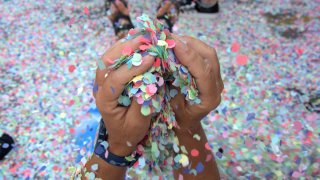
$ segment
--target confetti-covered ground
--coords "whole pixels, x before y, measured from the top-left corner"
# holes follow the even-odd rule
[[[320,4],[319,0],[283,0],[279,1],[243,0],[225,0],[220,2],[221,10],[219,14],[207,16],[182,15],[175,28],[176,32],[200,38],[216,48],[219,56],[225,88],[222,104],[205,119],[204,124],[222,175],[225,179],[246,179],[250,177],[265,179],[320,179],[320,116],[315,108],[320,102],[320,45]],[[0,0],[0,134],[4,131],[10,133],[17,142],[15,149],[6,160],[0,163],[0,179],[68,179],[67,168],[81,160],[80,155],[89,154],[92,147],[92,139],[99,117],[96,113],[95,106],[91,93],[96,60],[115,40],[111,26],[104,13],[102,1],[46,1]],[[134,0],[132,11],[137,14],[142,10],[151,12],[156,3],[144,2]]]

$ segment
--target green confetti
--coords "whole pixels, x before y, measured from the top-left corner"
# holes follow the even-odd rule
[[[198,141],[200,141],[201,137],[197,134],[194,134],[193,137],[195,139]]]
[[[145,116],[146,116],[150,115],[151,111],[149,106],[142,106],[141,111],[141,113]]]

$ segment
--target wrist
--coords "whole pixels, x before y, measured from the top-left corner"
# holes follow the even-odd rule
[[[190,134],[190,135],[197,134],[203,129],[200,121],[196,121],[198,122],[195,122],[189,125],[184,125],[174,128],[174,130],[176,134],[176,135],[180,135],[181,133],[181,135]]]
[[[130,155],[136,150],[136,146],[129,147],[129,146],[117,144],[113,144],[109,143],[108,151],[111,152],[111,153],[121,157],[125,157]]]

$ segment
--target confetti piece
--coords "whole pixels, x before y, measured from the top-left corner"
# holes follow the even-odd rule
[[[98,169],[98,164],[94,164],[92,165],[91,166],[91,170],[93,171],[97,171]]]
[[[168,44],[168,48],[174,48],[175,46],[175,41],[171,39],[167,39],[166,42]]]
[[[237,64],[242,66],[247,64],[248,58],[246,55],[237,55],[236,62],[237,60]]]
[[[240,48],[240,44],[237,42],[235,42],[232,44],[231,51],[235,53],[236,52],[238,52]]]
[[[206,156],[206,160],[204,161],[208,162],[212,160],[213,156],[214,155],[209,154]]]
[[[194,134],[193,137],[195,139],[198,141],[200,141],[201,137],[197,134]]]
[[[205,148],[210,151],[212,150],[209,144],[208,145],[208,141],[207,143],[206,141]]]
[[[71,74],[76,68],[74,65],[69,65],[68,69]]]
[[[295,171],[302,173],[299,169],[300,164],[305,164],[308,168],[303,171],[302,178],[312,179],[319,170],[316,159],[318,140],[319,115],[306,109],[304,104],[313,98],[319,88],[318,76],[320,59],[314,51],[318,46],[319,39],[316,31],[320,27],[317,18],[317,1],[302,1],[298,3],[294,1],[280,4],[275,1],[250,1],[235,4],[231,1],[219,1],[224,10],[219,18],[203,18],[179,15],[179,23],[175,23],[175,32],[192,36],[200,39],[216,48],[220,63],[221,74],[224,78],[224,90],[221,105],[207,117],[202,120],[210,144],[217,152],[217,147],[228,146],[228,151],[221,161],[217,156],[217,161],[222,179],[237,179],[239,174],[249,174],[252,179],[290,179]],[[6,1],[0,5],[1,26],[0,35],[0,50],[4,44],[5,50],[1,50],[0,97],[1,114],[0,129],[19,139],[19,147],[13,160],[1,162],[1,177],[9,179],[13,176],[19,179],[26,179],[25,174],[30,177],[45,177],[49,179],[68,179],[67,167],[81,162],[77,155],[82,147],[86,147],[86,155],[93,151],[88,145],[93,142],[93,135],[87,135],[95,132],[95,122],[100,119],[86,110],[95,108],[95,103],[87,89],[94,78],[94,71],[92,66],[97,58],[97,53],[101,54],[115,42],[114,32],[112,28],[104,26],[105,13],[95,13],[96,7],[102,7],[100,3],[80,1],[70,7],[67,1],[22,1],[17,6],[14,1]],[[245,68],[236,68],[237,62],[229,63],[231,48],[235,41],[241,46],[237,53],[247,55],[250,61]],[[134,13],[135,8],[153,14],[158,4],[154,1],[134,1],[139,3],[130,3],[130,12],[133,18],[138,13]],[[279,149],[284,153],[275,155],[270,145],[273,134],[279,134]],[[138,174],[136,179],[147,179],[149,175],[141,173],[141,168],[132,168],[130,174]],[[37,172],[43,164],[33,165],[41,159],[45,159],[49,162],[45,171]],[[294,121],[302,122],[301,131],[295,134]],[[87,5],[93,18],[86,18],[82,10]],[[286,38],[282,33],[302,35],[295,38]],[[74,97],[79,87],[84,87],[84,91],[78,97]],[[294,87],[304,95],[297,93],[293,96],[292,91],[286,89]],[[67,70],[69,65],[74,65],[77,69],[71,73]],[[247,146],[246,139],[250,139],[255,144],[251,148]],[[65,24],[70,21],[70,17],[75,18],[71,28]],[[241,163],[240,167],[246,167],[239,173],[236,162]],[[249,113],[255,113],[255,118],[248,121]],[[26,149],[34,149],[35,154],[25,153]],[[62,111],[68,112],[64,118],[59,117]],[[69,128],[75,128],[75,134],[69,134]],[[58,129],[64,129],[64,135],[57,134]],[[261,155],[260,164],[256,163],[259,158],[257,154]],[[62,14],[56,13],[57,9],[63,10]],[[293,24],[282,23],[294,20]],[[69,106],[71,99],[75,104]],[[229,154],[231,148],[235,155]],[[84,122],[90,122],[87,128]],[[21,113],[28,118],[21,118]],[[296,33],[289,28],[297,29]],[[301,56],[297,47],[302,50]],[[272,17],[277,21],[273,24]],[[106,30],[99,34],[100,29]],[[165,33],[168,38],[171,33]],[[143,104],[146,100],[141,97]],[[30,173],[23,173],[27,169]],[[44,151],[41,147],[47,147]]]
[[[84,7],[84,13],[89,16],[90,15],[89,8],[88,7]]]
[[[132,59],[131,57],[132,65],[137,66],[141,65],[142,63],[142,58],[141,54],[135,53],[134,52]]]
[[[196,149],[192,149],[191,151],[191,155],[195,157],[199,156],[199,151]]]
[[[141,111],[141,112],[144,116],[148,116],[151,112],[150,107],[148,106],[142,106]]]
[[[202,163],[200,162],[199,162],[196,167],[197,174],[198,173],[200,173],[204,171],[204,167]]]
[[[129,46],[125,46],[123,50],[122,49],[122,54],[126,56],[130,56],[133,52],[133,49]]]
[[[183,167],[185,167],[189,165],[189,160],[187,156],[185,154],[181,154],[181,160],[180,158],[179,163],[181,163]]]

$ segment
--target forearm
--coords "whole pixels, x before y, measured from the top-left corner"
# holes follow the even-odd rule
[[[178,179],[180,173],[183,176],[185,180],[192,179],[220,179],[219,171],[215,161],[214,156],[207,143],[208,143],[207,138],[203,129],[199,121],[199,124],[195,125],[194,128],[188,130],[184,129],[178,130],[177,128],[175,131],[179,141],[181,147],[181,145],[185,146],[188,153],[189,160],[191,167],[189,170],[194,169],[198,166],[201,167],[201,163],[203,166],[203,170],[199,167],[198,170],[202,170],[202,172],[198,172],[196,176],[193,174],[185,173],[185,171],[188,171],[188,168],[181,168],[175,171],[175,179]],[[200,139],[194,138],[195,134],[199,135]],[[193,155],[191,152],[193,149]]]
[[[107,163],[96,155],[93,155],[91,159],[86,163],[85,168],[83,168],[81,172],[82,176],[81,180],[85,180],[86,178],[85,174],[90,172],[94,173],[96,178],[100,178],[104,180],[124,179],[125,177],[127,168],[125,167],[118,167]],[[92,169],[93,165],[97,165],[96,164],[98,165],[98,169],[94,171],[94,169]]]

